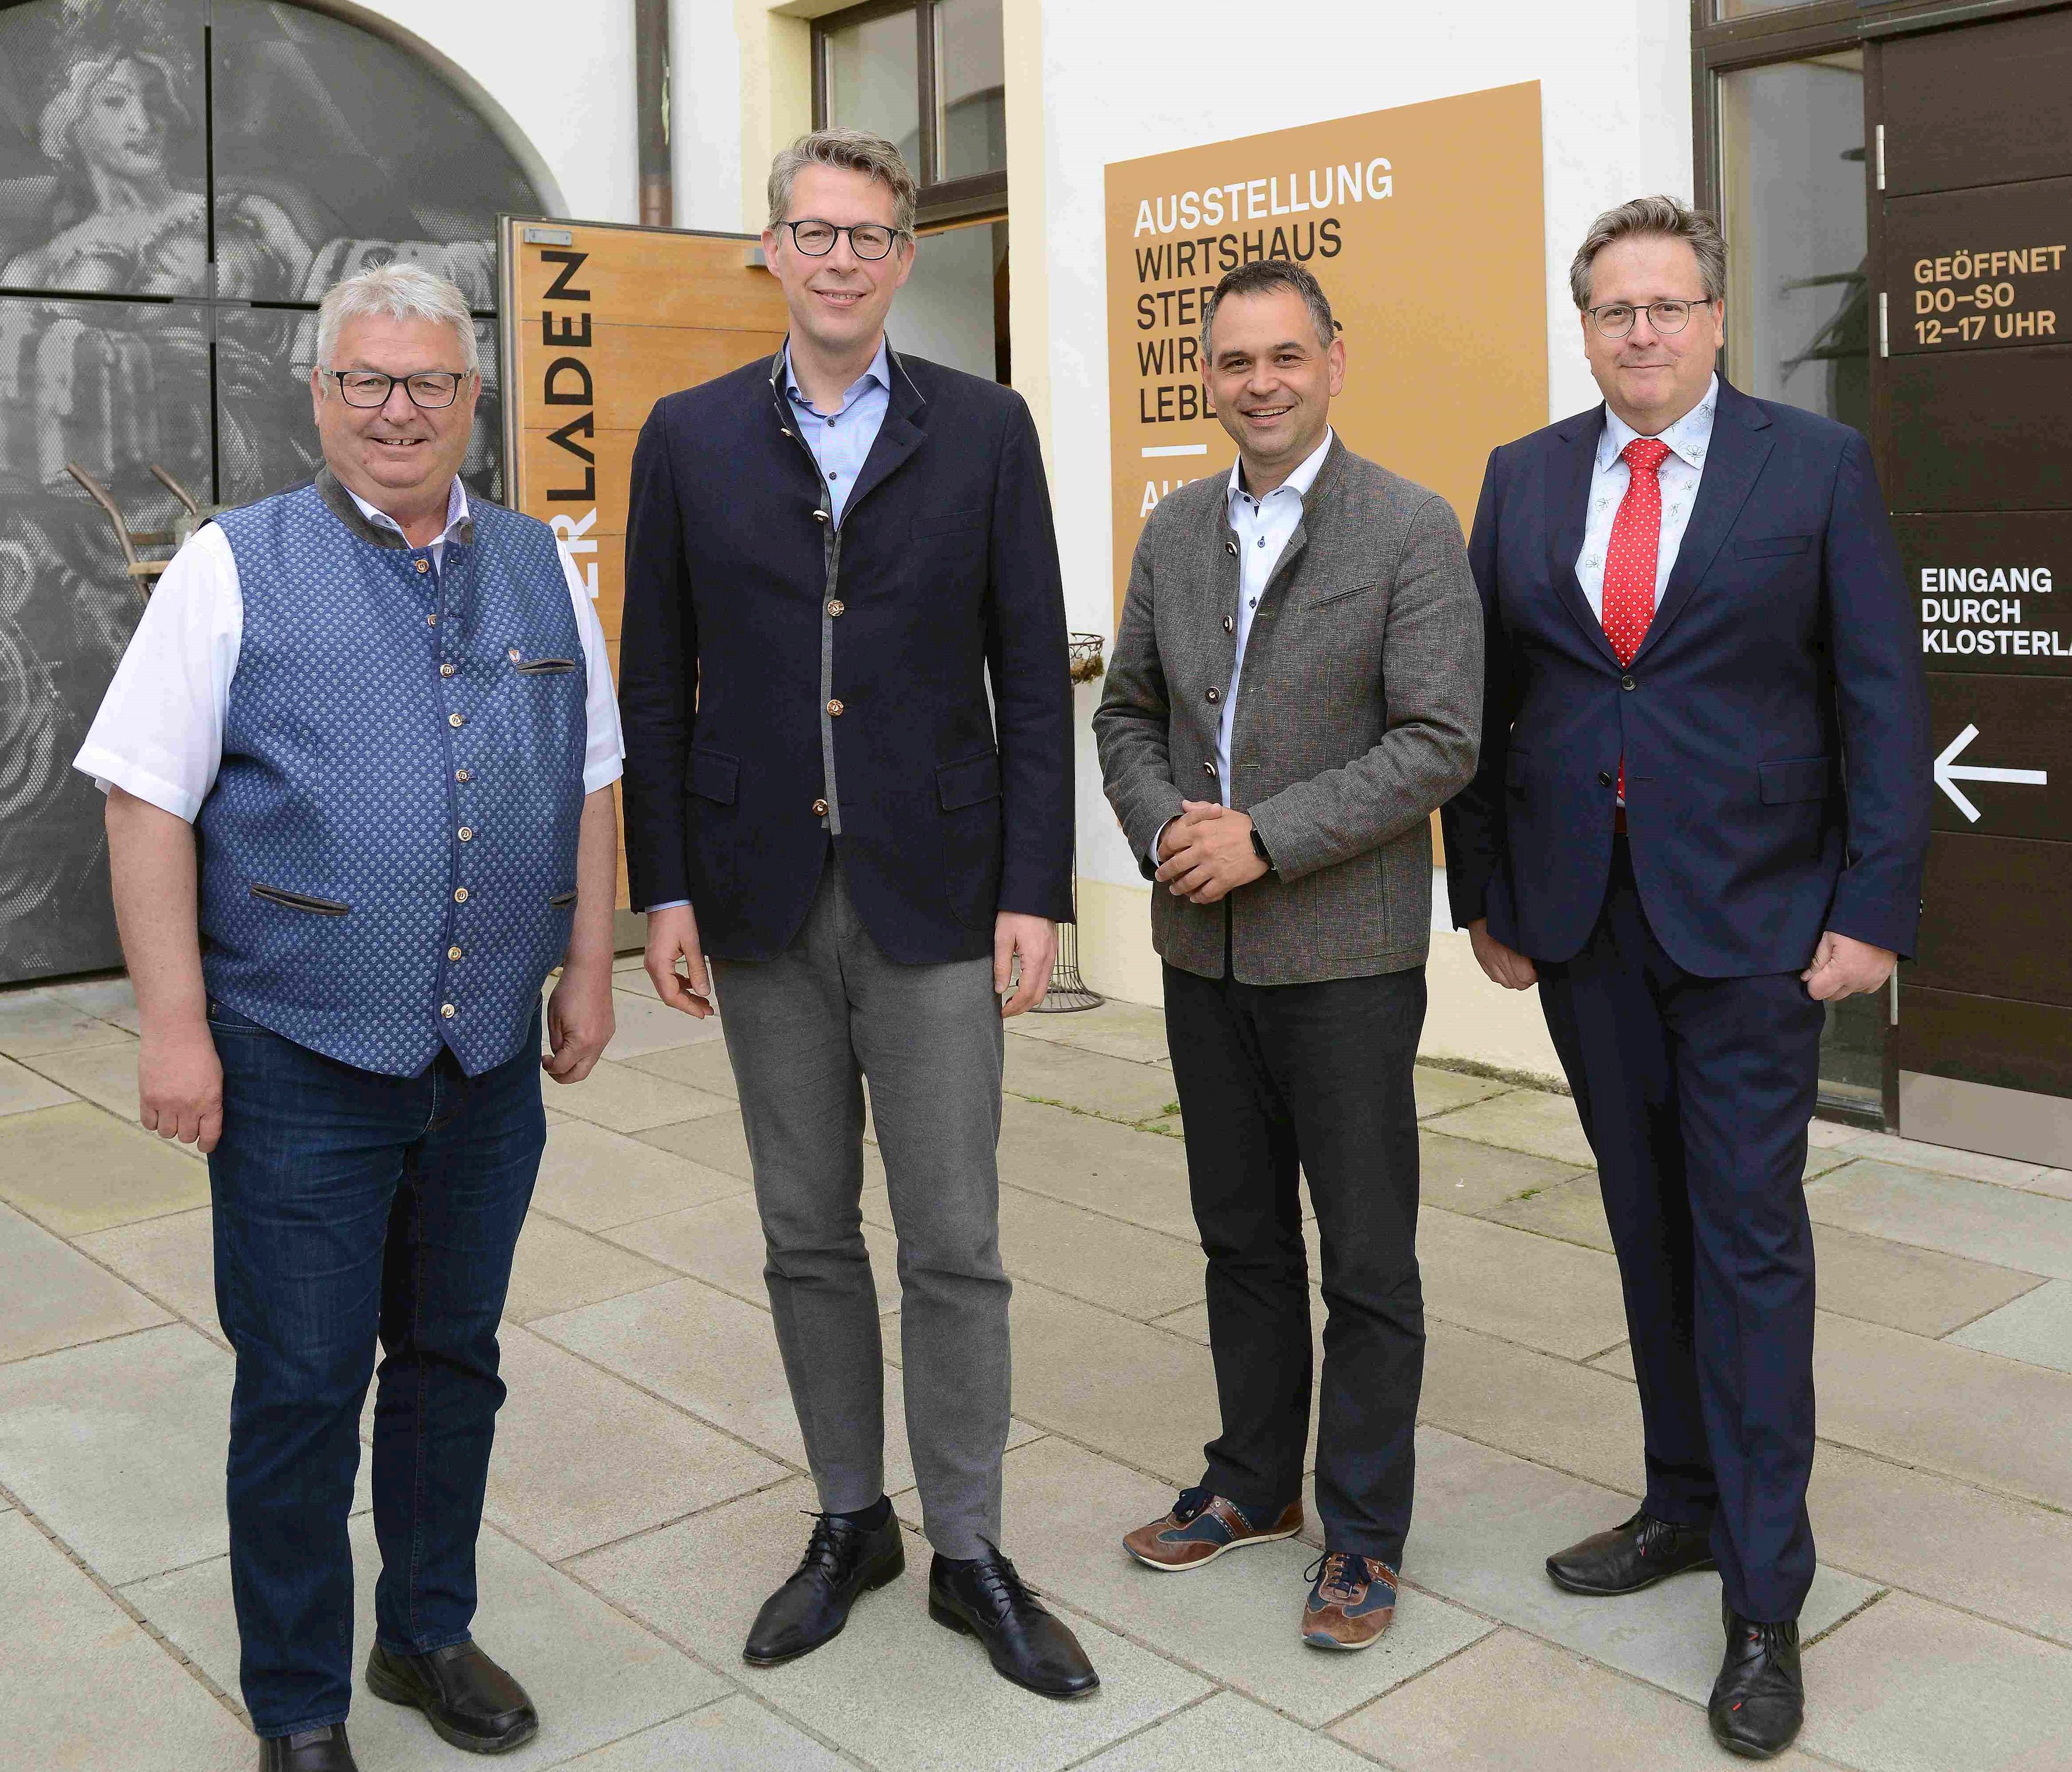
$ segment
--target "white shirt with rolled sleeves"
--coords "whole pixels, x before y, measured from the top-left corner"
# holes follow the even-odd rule
[[[243,600],[234,554],[221,529],[211,523],[197,530],[161,575],[74,764],[105,793],[112,785],[191,823],[214,785],[220,765],[229,694],[242,637]],[[565,547],[557,545],[585,657],[587,736],[584,772],[585,793],[607,786],[622,773],[623,748],[604,635],[585,586]],[[446,539],[469,514],[465,492],[457,479],[450,497],[446,528],[430,546],[435,565],[442,565]],[[370,521],[401,533],[399,525],[355,494],[355,503]]]
[[[1227,508],[1240,557],[1240,591],[1235,620],[1235,654],[1231,680],[1224,694],[1216,740],[1218,778],[1223,805],[1230,805],[1230,753],[1235,715],[1249,635],[1258,605],[1301,517],[1305,501],[1334,441],[1334,432],[1328,426],[1321,443],[1278,487],[1263,499],[1256,499],[1244,488],[1241,460],[1232,464],[1227,492]],[[1155,871],[1169,820],[1154,836],[1149,859]]]

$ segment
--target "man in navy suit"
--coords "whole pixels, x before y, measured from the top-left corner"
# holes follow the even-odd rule
[[[891,142],[861,131],[829,129],[800,139],[775,159],[763,249],[786,296],[791,326],[779,354],[658,402],[636,446],[629,512],[621,694],[628,751],[625,796],[631,901],[650,912],[646,966],[663,1003],[703,1017],[717,994],[752,1160],[775,1329],[821,1505],[803,1559],[749,1630],[744,1659],[765,1667],[809,1652],[841,1630],[858,1595],[901,1574],[905,1535],[884,1490],[884,1373],[878,1306],[861,1222],[865,1079],[898,1238],[906,1423],[927,1539],[931,1616],[980,1638],[1003,1675],[1053,1697],[1089,1692],[1099,1681],[1069,1628],[1038,1602],[1001,1551],[1001,1462],[1009,1421],[1008,1296],[997,1234],[1004,1019],[1041,1000],[1071,898],[1072,747],[1062,583],[1038,443],[1026,404],[1007,388],[891,351],[884,323],[915,256],[915,180]]]
[[[1598,217],[1571,267],[1584,346],[1605,404],[1494,452],[1470,543],[1487,636],[1484,737],[1476,779],[1444,812],[1451,908],[1488,977],[1514,990],[1535,983],[1594,1153],[1621,1273],[1644,1420],[1646,1492],[1634,1518],[1548,1559],[1551,1578],[1571,1592],[1623,1595],[1688,1569],[1719,1567],[1728,1642],[1709,1716],[1721,1744],[1751,1758],[1781,1753],[1803,1717],[1796,1620],[1815,1567],[1805,1498],[1814,1449],[1814,1263],[1802,1181],[1826,1003],[1881,987],[1915,937],[1930,812],[1926,688],[1897,557],[1864,439],[1839,423],[1739,394],[1714,369],[1724,336],[1725,245],[1714,223],[1663,196],[1635,200]]]

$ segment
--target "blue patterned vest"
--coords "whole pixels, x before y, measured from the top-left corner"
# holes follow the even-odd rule
[[[310,484],[217,517],[236,562],[244,608],[241,646],[231,682],[220,773],[197,818],[204,978],[209,994],[294,1042],[365,1070],[413,1076],[447,1045],[471,1075],[512,1058],[525,1040],[544,978],[561,959],[571,929],[586,736],[585,655],[552,533],[537,520],[478,501],[434,567],[430,552],[368,522],[327,471]]]

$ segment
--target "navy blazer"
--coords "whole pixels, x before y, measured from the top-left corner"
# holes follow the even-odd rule
[[[1917,633],[1867,443],[1854,430],[1790,406],[1748,398],[1722,381],[1697,500],[1656,612],[1630,669],[1621,668],[1576,575],[1604,407],[1577,415],[1493,452],[1469,549],[1486,622],[1486,705],[1478,775],[1443,813],[1449,898],[1457,925],[1486,916],[1495,938],[1537,960],[1572,958],[1589,936],[1606,895],[1619,760],[1625,758],[1630,854],[1651,926],[1675,964],[1694,975],[1734,978],[1803,969],[1824,929],[1910,954],[1917,933],[1931,794],[1926,686]]]
[[[1007,388],[911,356],[892,354],[890,409],[845,505],[832,549],[839,569],[832,593],[820,476],[786,408],[781,354],[658,402],[639,435],[632,468],[620,674],[627,858],[634,906],[689,898],[707,953],[744,961],[775,955],[803,925],[827,859],[822,703],[841,703],[830,723],[845,884],[865,928],[895,962],[939,962],[990,955],[998,910],[1071,918],[1073,844],[1072,735],[1062,583],[1039,446],[1025,402]]]

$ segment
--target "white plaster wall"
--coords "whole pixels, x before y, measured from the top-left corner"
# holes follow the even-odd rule
[[[671,0],[671,142],[676,226],[725,232],[745,232],[759,229],[763,217],[743,216],[742,63],[734,0]]]
[[[471,76],[503,109],[545,162],[557,181],[571,216],[586,220],[629,222],[638,218],[632,0],[575,0],[575,3],[549,4],[543,0],[382,0],[379,4],[331,7],[347,16],[358,10],[385,18],[428,43]],[[705,0],[677,0],[685,10]]]
[[[1043,0],[1042,26],[1054,489],[1071,627],[1112,636],[1103,177],[1108,163],[1527,80],[1542,84],[1551,418],[1593,404],[1597,396],[1581,357],[1565,274],[1574,244],[1597,212],[1639,192],[1667,191],[1688,200],[1692,189],[1688,9],[1681,1],[1490,0],[1440,7],[1401,0],[1308,0],[1291,35],[1252,0],[1190,0],[1182,24],[1170,6],[1138,0]],[[1079,862],[1083,881],[1143,891],[1141,878],[1085,767],[1080,769]],[[1091,753],[1090,697],[1080,697],[1080,748]]]

